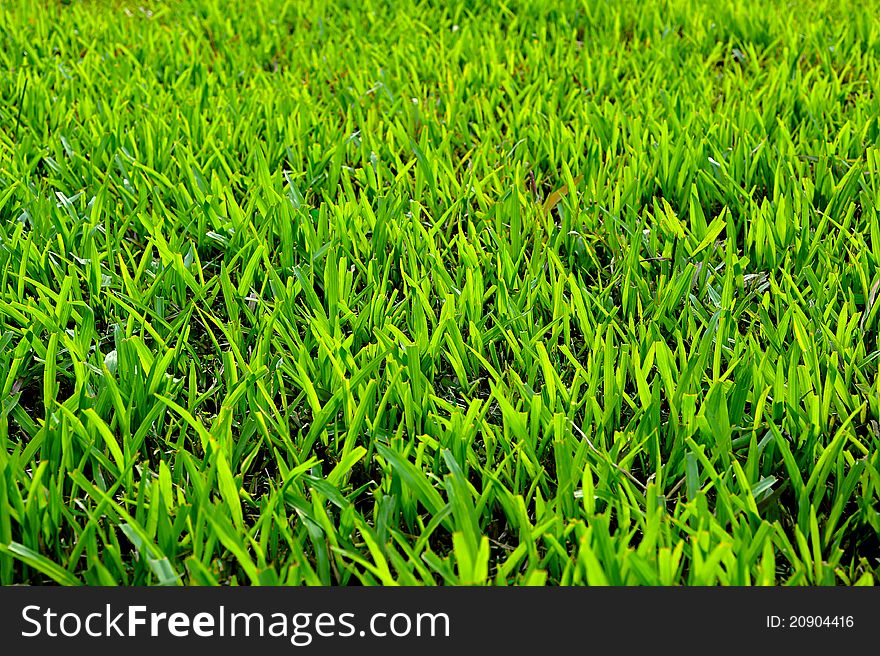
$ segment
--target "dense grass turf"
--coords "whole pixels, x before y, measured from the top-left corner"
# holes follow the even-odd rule
[[[659,1],[506,2],[258,1],[109,2],[13,0],[0,13],[0,583],[126,584],[444,584],[873,584],[880,575],[880,344],[880,122],[880,27],[871,2]]]

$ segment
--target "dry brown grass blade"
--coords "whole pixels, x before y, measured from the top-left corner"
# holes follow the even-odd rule
[[[545,215],[549,213],[569,192],[568,185],[564,185],[560,188],[552,192],[543,203],[542,209]],[[579,184],[583,178],[582,174],[573,179],[575,184]]]

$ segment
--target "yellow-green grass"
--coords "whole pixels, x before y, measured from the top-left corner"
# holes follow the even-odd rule
[[[880,31],[875,2],[718,0],[412,2],[295,0],[128,2],[6,0],[0,11],[0,584],[566,584],[691,585],[874,584],[880,572],[880,343],[880,149]]]

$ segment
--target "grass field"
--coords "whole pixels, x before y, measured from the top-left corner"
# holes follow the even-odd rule
[[[880,30],[874,2],[717,0],[567,1],[174,1],[6,0],[0,11],[0,583],[118,584],[873,585],[880,576],[880,99]]]

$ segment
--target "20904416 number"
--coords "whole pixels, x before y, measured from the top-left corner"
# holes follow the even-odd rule
[[[854,624],[854,620],[852,616],[811,616],[790,616],[789,621],[790,628],[819,628],[823,627],[846,628],[851,628]]]

